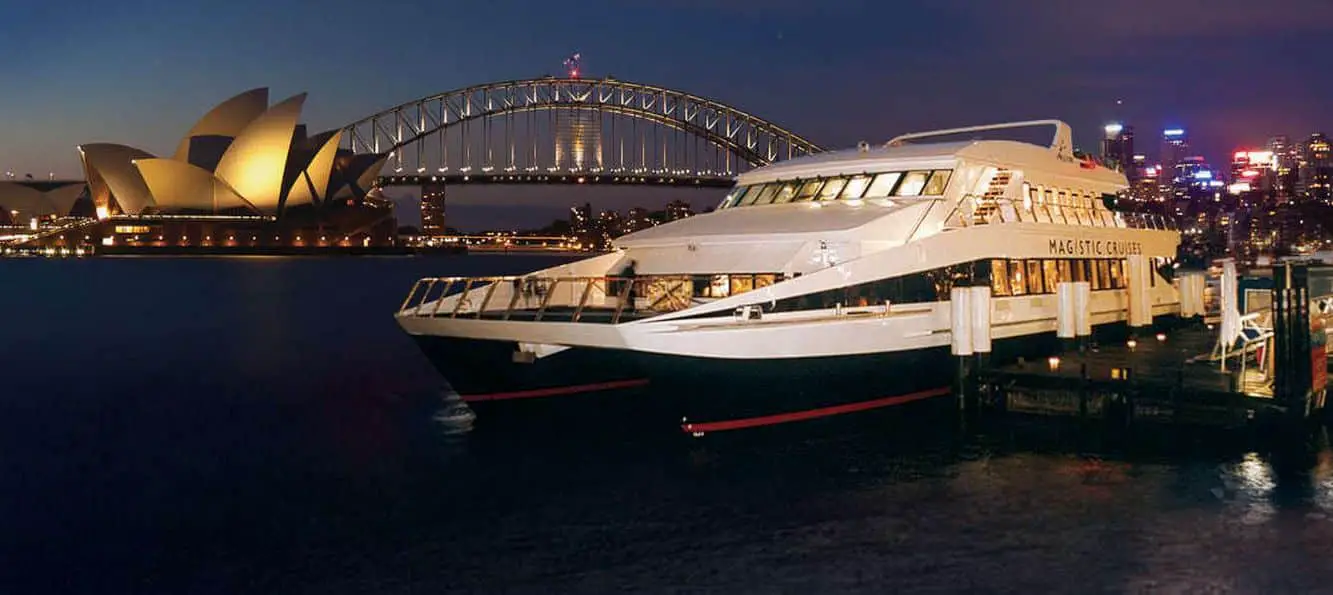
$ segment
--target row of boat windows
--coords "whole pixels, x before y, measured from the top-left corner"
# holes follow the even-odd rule
[[[943,194],[953,170],[915,170],[904,172],[889,172],[872,175],[859,175],[786,181],[735,187],[724,199],[719,208],[818,201],[886,199],[897,197],[937,196]]]
[[[1023,186],[1021,204],[1017,206],[1017,220],[1103,227],[1124,227],[1109,208],[1108,201],[1114,200],[1115,196],[1108,194],[1099,194],[1084,190],[1073,190],[1049,188],[1042,186],[1034,186],[1025,182]]]
[[[1020,260],[990,259],[948,266],[896,278],[879,280],[780,300],[768,311],[781,312],[827,309],[840,305],[846,307],[861,307],[891,303],[923,303],[949,300],[954,286],[991,285],[994,296],[1013,296],[1054,294],[1059,283],[1065,281],[1089,281],[1094,291],[1126,288],[1126,265],[1124,259],[1034,259]],[[1151,258],[1155,273],[1149,276],[1154,287],[1159,275],[1168,280],[1173,262],[1165,258]]]
[[[993,296],[1014,296],[1048,294],[1056,293],[1060,282],[1089,282],[1092,290],[1123,289],[1127,287],[1127,262],[1122,259],[1048,259],[1002,260],[991,260],[990,280]],[[1161,269],[1164,259],[1154,259],[1155,269]],[[1156,286],[1158,274],[1149,275],[1151,285]]]
[[[691,280],[691,294],[697,298],[722,298],[743,293],[773,285],[782,277],[777,274],[731,274],[721,275],[694,276]]]
[[[988,259],[953,265],[889,279],[884,279],[783,299],[764,307],[769,312],[787,312],[881,305],[885,303],[924,303],[950,300],[952,287],[959,286],[990,285],[996,297],[1055,294],[1060,282],[1089,282],[1093,291],[1124,289],[1127,285],[1127,265],[1124,259]],[[672,311],[688,307],[693,300],[726,298],[766,287],[788,278],[781,273],[699,275],[686,278],[641,279],[639,294],[648,299],[650,310]],[[1149,275],[1151,284],[1156,287],[1160,275],[1167,283],[1172,276],[1173,260],[1165,258],[1150,258],[1155,273]]]

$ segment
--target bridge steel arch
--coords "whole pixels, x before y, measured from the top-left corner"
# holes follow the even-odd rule
[[[737,170],[742,162],[752,168],[780,160],[824,151],[818,145],[782,127],[718,101],[668,88],[612,79],[580,79],[545,77],[482,84],[437,94],[392,107],[344,127],[344,147],[355,153],[389,154],[399,172],[403,171],[403,148],[436,134],[443,135],[444,130],[473,121],[538,110],[590,110],[603,114],[634,118],[691,134],[736,158]],[[418,150],[417,173],[426,171],[425,151]],[[506,157],[506,169],[514,170],[514,153],[511,149]],[[485,150],[486,166],[494,167],[490,149]],[[728,175],[732,172],[707,172]]]

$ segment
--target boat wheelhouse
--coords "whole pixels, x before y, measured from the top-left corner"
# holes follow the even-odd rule
[[[982,284],[991,288],[991,332],[997,357],[1028,354],[1054,341],[1058,283],[1083,280],[1091,284],[1090,319],[1096,328],[1125,323],[1129,314],[1128,259],[1142,257],[1152,265],[1147,300],[1153,315],[1178,314],[1180,301],[1170,273],[1180,236],[1158,218],[1114,211],[1110,205],[1128,186],[1124,175],[1073,154],[1068,125],[1050,120],[908,134],[885,143],[793,159],[742,174],[715,211],[620,237],[613,252],[516,277],[422,279],[413,285],[396,318],[485,423],[510,415],[548,416],[588,403],[605,412],[622,407],[695,434],[807,419],[915,401],[948,393],[951,289]],[[1055,130],[1050,144],[954,138],[1037,126]]]

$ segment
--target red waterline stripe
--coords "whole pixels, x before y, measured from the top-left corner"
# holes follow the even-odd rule
[[[898,405],[945,395],[952,391],[948,386],[909,394],[810,410],[726,421],[682,424],[682,430],[688,433],[703,433],[750,428],[805,420]]]
[[[547,397],[598,391],[637,387],[647,385],[649,379],[633,379],[589,384],[505,392],[470,395],[460,395],[465,402],[476,402],[515,399]]]

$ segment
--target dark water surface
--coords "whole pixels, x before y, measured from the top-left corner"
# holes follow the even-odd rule
[[[1065,427],[1004,425],[964,439],[934,425],[875,422],[843,436],[771,435],[708,442],[580,439],[498,431],[447,439],[429,421],[432,403],[417,396],[441,381],[390,318],[412,281],[422,275],[515,273],[559,262],[553,258],[478,256],[457,258],[0,260],[0,593],[356,593],[696,591],[743,592],[1333,592],[1333,454],[1326,450],[1292,468],[1238,443],[1179,432],[1118,446]]]

